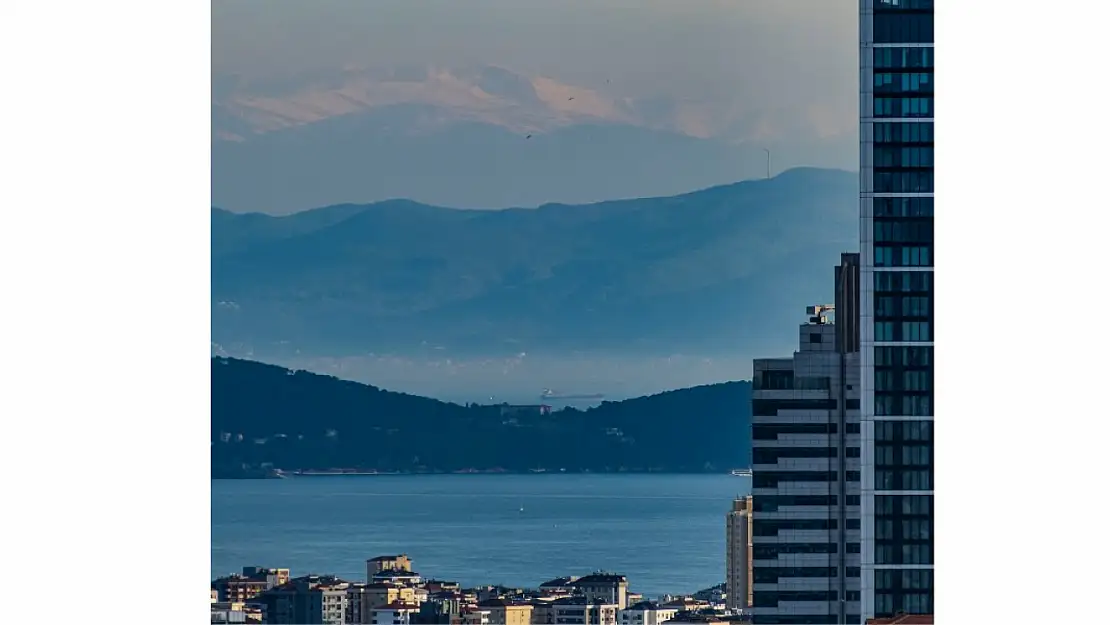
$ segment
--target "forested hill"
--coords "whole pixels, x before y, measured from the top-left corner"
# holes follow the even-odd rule
[[[721,472],[750,465],[750,382],[742,381],[702,386],[610,403],[585,410],[565,409],[548,413],[505,406],[463,406],[307,372],[233,358],[212,358],[212,477],[249,477],[263,475],[270,466],[284,471],[342,468],[396,472],[520,471],[594,471]]]

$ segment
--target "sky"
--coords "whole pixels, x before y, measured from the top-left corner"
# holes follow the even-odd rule
[[[528,75],[542,75],[586,87],[612,80],[612,87],[628,97],[663,96],[690,100],[729,101],[754,111],[798,106],[827,121],[829,133],[855,126],[856,90],[843,87],[855,78],[857,4],[847,0],[801,0],[785,3],[774,0],[386,0],[363,2],[326,0],[218,0],[213,3],[212,36],[214,84],[217,95],[228,75],[253,85],[306,83],[326,73],[345,68],[390,65],[500,65]]]

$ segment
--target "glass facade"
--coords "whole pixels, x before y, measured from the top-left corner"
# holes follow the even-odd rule
[[[934,93],[933,0],[860,0],[861,129],[861,379],[865,380],[861,400],[862,460],[861,483],[861,620],[904,613],[933,613],[933,444],[934,244]]]

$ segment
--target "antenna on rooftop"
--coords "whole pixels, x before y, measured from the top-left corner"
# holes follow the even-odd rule
[[[827,324],[827,314],[835,311],[835,305],[827,304],[823,305],[808,306],[806,309],[806,313],[809,318],[809,322],[815,324]]]

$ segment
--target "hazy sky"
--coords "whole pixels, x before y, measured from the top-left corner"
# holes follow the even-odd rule
[[[854,85],[856,60],[857,2],[850,0],[589,0],[216,0],[213,5],[213,70],[216,75],[235,74],[251,81],[310,79],[313,74],[345,67],[445,64],[494,64],[585,86],[611,80],[624,95],[641,97],[656,94],[700,100],[737,100],[749,108],[763,109],[812,104],[825,110],[835,126],[853,127],[857,99]]]

